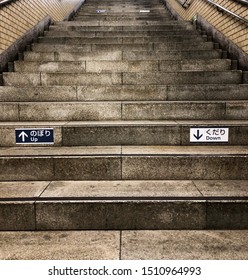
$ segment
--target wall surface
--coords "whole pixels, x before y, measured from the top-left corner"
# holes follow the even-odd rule
[[[35,26],[47,16],[51,17],[55,21],[60,21],[65,19],[74,9],[77,5],[82,3],[82,0],[19,0],[4,6],[0,8],[0,53],[8,49],[17,39],[21,37],[27,32]]]

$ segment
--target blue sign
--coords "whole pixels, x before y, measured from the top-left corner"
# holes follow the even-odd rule
[[[54,133],[53,128],[25,128],[21,129],[15,129],[16,144],[54,144]]]

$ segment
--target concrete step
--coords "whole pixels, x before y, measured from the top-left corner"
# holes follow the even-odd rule
[[[135,30],[136,31],[73,31],[69,30],[71,31],[46,31],[44,34],[45,37],[69,37],[69,38],[73,37],[77,38],[78,37],[90,38],[105,37],[143,37],[141,36],[149,37],[153,37],[162,36],[160,37],[175,35],[173,36],[180,35],[185,35],[186,30],[179,30],[157,31],[142,31],[144,30],[139,31]],[[194,30],[187,30],[187,34],[190,35],[199,35],[198,31]]]
[[[144,230],[140,231],[136,230],[115,231],[109,230],[77,230],[73,231],[69,230],[45,231],[25,231],[0,231],[1,249],[0,256],[1,260],[11,260],[15,259],[22,260],[105,260],[138,260],[142,259],[147,260],[194,260],[230,260],[248,260],[247,246],[248,240],[248,230]],[[228,275],[229,271],[225,271],[225,275]],[[185,244],[190,244],[190,249]],[[37,250],[37,244],[39,244],[39,250]],[[163,244],[169,244],[166,248]]]
[[[77,44],[123,44],[121,43],[130,44],[135,44],[158,43],[167,43],[165,42],[172,43],[190,43],[203,42],[207,40],[207,37],[196,35],[185,36],[181,35],[174,35],[176,36],[171,35],[173,36],[155,37],[118,37],[114,37],[84,38],[76,37],[72,38],[68,37],[39,37],[38,41],[39,43],[54,44],[70,44],[68,45]]]
[[[205,70],[216,70],[231,70],[231,61],[229,60],[212,59],[204,60],[198,60],[193,59],[189,60],[172,60],[162,61],[150,60],[116,61],[91,61],[55,62],[51,62],[19,61],[14,62],[14,72],[44,72],[79,73],[95,73],[104,73],[131,72],[154,71],[173,72],[171,71]]]
[[[116,21],[120,21],[118,20],[127,21],[137,21],[141,20],[142,21],[147,20],[152,21],[156,21],[168,20],[172,18],[170,16],[158,15],[159,16],[153,15],[144,15],[140,14],[134,15],[127,16],[129,15],[106,15],[96,14],[98,15],[93,15],[77,16],[75,19],[79,21],[87,21],[91,20],[95,22],[96,20],[103,21],[111,21],[109,22]]]
[[[222,52],[221,50],[198,50],[192,51],[193,50],[184,51],[143,51],[124,51],[118,50],[109,52],[108,50],[98,50],[90,52],[61,52],[24,52],[24,61],[76,61],[80,62],[81,61],[114,60],[121,60],[125,61],[132,60],[166,60],[199,59],[216,59],[221,58]]]
[[[81,62],[79,61],[100,60],[122,60],[123,54],[123,52],[119,50],[114,51],[110,52],[106,51],[103,51],[99,50],[101,51],[87,52],[81,52],[77,53],[73,52],[72,53],[64,52],[46,52],[48,53],[42,52],[24,52],[24,60],[27,61],[76,61]]]
[[[209,147],[197,146],[179,146],[175,147],[171,146],[129,146],[89,147],[33,147],[31,151],[29,147],[17,148],[1,148],[0,165],[1,169],[0,180],[5,181],[56,180],[166,180],[248,180],[248,175],[247,171],[248,165],[247,146],[213,146]]]
[[[112,120],[247,120],[248,114],[248,102],[247,101],[163,101],[157,102],[153,101],[133,102],[129,101],[115,102],[108,101],[102,102],[28,102],[4,102],[0,103],[0,108],[2,113],[0,117],[0,121],[87,121]]]
[[[161,21],[161,25],[150,25],[152,26],[147,25],[141,26],[143,25],[131,26],[100,26],[98,25],[94,26],[76,25],[61,25],[55,24],[57,25],[51,25],[49,28],[49,32],[52,31],[81,31],[79,32],[86,31],[105,31],[103,32],[110,31],[120,31],[118,32],[125,31],[171,31],[176,30],[174,31],[183,30],[193,30],[196,28],[192,25],[185,25],[175,24],[173,21],[173,24],[168,23],[166,24],[162,22]]]
[[[105,86],[98,85],[86,86],[39,86],[35,87],[29,86],[25,87],[17,86],[0,86],[0,102],[15,102],[46,101],[50,102],[54,101],[58,102],[69,101],[167,101],[193,101],[216,100],[220,101],[231,100],[247,100],[248,84],[225,84],[221,85],[213,84],[202,84],[198,85],[127,85]]]
[[[69,75],[66,73],[17,73],[19,72],[11,73],[3,73],[3,82],[4,86],[38,86],[43,85],[47,86],[56,85],[109,85],[163,85],[190,84],[238,84],[242,83],[242,72],[237,70],[238,71],[195,71],[161,72],[143,72],[135,73],[137,72],[111,73],[79,73],[81,74],[73,73]]]
[[[248,225],[247,202],[248,194],[247,189],[248,181],[244,180],[230,181],[209,180],[199,181],[183,180],[181,181],[89,181],[76,181],[10,182],[4,182],[0,183],[1,194],[0,199],[0,209],[1,213],[0,230],[59,230],[100,229],[108,230],[113,229],[143,229],[189,229],[193,230],[206,229],[247,229]]]
[[[73,26],[73,27],[80,26],[125,26],[129,27],[134,26],[159,26],[163,25],[166,26],[170,25],[175,26],[188,26],[192,25],[190,21],[185,21],[167,20],[163,21],[141,20],[131,21],[125,20],[105,21],[96,20],[86,21],[80,21],[76,19],[73,21],[68,21],[56,22],[56,26],[64,26],[65,28]]]
[[[31,49],[35,52],[80,52],[101,51],[105,50],[109,51],[115,51],[119,50],[124,51],[167,51],[175,50],[188,51],[193,49],[197,51],[198,50],[213,50],[216,45],[212,42],[198,42],[196,43],[185,44],[183,43],[176,43],[172,44],[166,43],[157,43],[135,44],[124,44],[126,43],[120,44],[83,44],[68,45],[58,44],[42,44],[44,43],[36,44],[32,44]]]
[[[215,120],[201,121],[197,120],[185,121],[180,120],[170,121],[160,121],[156,120],[152,121],[130,121],[119,120],[115,121],[85,121],[69,122],[63,121],[43,122],[0,122],[0,146],[4,147],[19,146],[30,146],[30,144],[21,143],[16,145],[15,129],[31,128],[37,128],[41,129],[53,128],[54,132],[54,142],[53,146],[98,146],[135,145],[133,146],[142,145],[154,146],[169,145],[179,146],[206,145],[219,145],[223,146],[230,145],[234,146],[241,145],[248,145],[248,120]],[[190,136],[190,128],[204,128],[210,129],[210,138],[214,141],[210,142],[191,141]],[[218,139],[222,128],[229,129],[227,142],[222,142]],[[40,144],[33,141],[31,147],[38,146],[43,146],[46,144]],[[212,136],[212,129],[215,129],[215,136]],[[51,147],[51,144],[46,145]]]

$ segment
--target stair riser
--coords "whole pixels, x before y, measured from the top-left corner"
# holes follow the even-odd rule
[[[105,21],[96,20],[80,21],[71,21],[65,22],[67,21],[61,22],[57,22],[56,25],[65,27],[65,28],[73,26],[73,27],[82,26],[97,26],[108,27],[123,26],[127,26],[128,28],[132,26],[136,27],[137,26],[159,26],[163,25],[167,26],[169,23],[169,25],[178,26],[185,26],[186,28],[191,25],[187,22],[180,22],[173,20],[160,21],[144,20],[137,20],[133,21],[129,20],[123,20],[119,19],[121,20]]]
[[[208,50],[190,51],[185,51],[169,52],[159,51],[155,53],[148,51],[122,51],[118,50],[112,52],[100,50],[102,51],[90,52],[87,53],[85,52],[78,53],[74,52],[71,53],[67,52],[66,53],[60,52],[61,53],[54,52],[42,53],[28,52],[24,53],[24,61],[61,61],[73,61],[77,62],[80,61],[111,60],[121,60],[125,61],[134,60],[171,60],[200,59],[216,59],[221,58],[221,51]]]
[[[102,86],[98,85],[92,86],[55,86],[49,87],[45,86],[41,87],[0,87],[0,102],[6,102],[21,101],[25,102],[48,101],[55,101],[59,102],[68,101],[192,101],[217,100],[221,101],[230,100],[247,100],[248,85],[226,85],[190,85],[160,86],[145,85]],[[240,102],[237,106],[241,106]]]
[[[82,38],[78,37],[78,38],[61,37],[55,38],[57,37],[41,37],[38,39],[39,43],[62,44],[70,44],[68,45],[77,44],[123,44],[121,43],[130,44],[142,44],[155,42],[156,43],[175,43],[180,42],[189,43],[202,42],[206,41],[206,37],[205,39],[201,37],[197,36],[186,36],[188,37],[178,35],[178,36],[153,37],[121,37],[115,38],[117,37],[91,38]]]
[[[169,72],[177,71],[196,70],[214,70],[212,71],[221,70],[231,70],[231,62],[227,60],[212,60],[199,60],[177,61],[133,61],[116,61],[114,62],[110,61],[98,62],[94,61],[74,62],[49,62],[45,63],[39,62],[26,62],[21,61],[15,62],[14,69],[15,72],[30,72],[67,73],[107,73],[135,72],[150,71],[154,72],[158,71]]]
[[[152,146],[159,145],[173,145],[177,146],[198,145],[248,145],[248,125],[239,126],[219,125],[229,129],[229,138],[228,142],[224,142],[200,143],[190,142],[190,128],[194,126],[178,125],[138,125],[134,126],[116,125],[106,125],[102,126],[96,124],[95,126],[89,125],[73,126],[73,124],[64,125],[59,123],[53,127],[51,124],[38,124],[30,125],[17,123],[16,125],[0,126],[0,146],[5,147],[16,146],[15,131],[16,128],[31,127],[42,128],[46,127],[54,129],[54,142],[53,146],[106,146],[127,145],[131,146],[148,145]],[[212,128],[214,125],[205,125],[204,128],[208,127]],[[38,143],[39,144],[32,144],[32,147],[42,145]],[[43,143],[42,146],[46,146]],[[22,144],[21,146],[26,146]]]
[[[136,156],[125,156],[100,156],[50,157],[25,157],[0,158],[0,166],[1,168],[0,179],[4,181],[55,180],[204,180],[247,180],[248,157],[240,155],[226,156],[218,155],[178,156],[162,156],[158,155]]]
[[[122,20],[125,21],[141,21],[139,20],[159,21],[167,19],[170,19],[170,17],[158,16],[151,16],[139,14],[135,15],[125,16],[114,16],[116,15],[110,16],[102,15],[98,14],[97,20],[95,15],[91,15],[79,16],[77,18],[78,21],[87,21],[91,20],[95,22],[96,20],[105,21],[111,21],[109,22]]]
[[[122,103],[118,102],[112,103],[42,103],[19,103],[21,104],[4,103],[0,104],[1,114],[0,121],[79,121],[102,120],[200,120],[220,120],[247,119],[248,109],[247,111],[248,104],[243,102],[233,102],[206,103],[195,103],[191,102],[185,103],[176,103],[174,102],[161,104],[157,103]]]
[[[171,31],[48,31],[45,33],[45,37],[72,38],[82,37],[87,38],[94,38],[101,37],[99,38],[110,37],[140,37],[144,36],[149,37],[155,37],[160,36],[162,37],[175,35],[173,36],[181,35],[185,35],[185,30],[175,30]],[[187,30],[187,34],[190,35],[195,35],[199,33],[195,30]]]
[[[248,206],[247,202],[236,202],[174,201],[169,202],[167,201],[130,201],[110,202],[105,201],[99,202],[83,202],[37,202],[9,203],[0,203],[0,210],[2,218],[0,222],[0,230],[84,230],[91,230],[95,229],[108,230],[123,230],[127,229],[131,230],[149,230],[162,229],[167,230],[186,229],[190,230],[209,229],[221,229],[227,230],[248,229],[248,216],[247,214]]]
[[[70,53],[74,52],[78,52],[109,51],[134,51],[132,50],[139,51],[149,51],[153,50],[153,45],[152,43],[150,44],[96,44],[68,45],[36,44],[32,45],[32,50],[36,52],[70,52]]]
[[[103,32],[110,31],[171,31],[176,30],[174,31],[183,30],[195,30],[195,28],[191,25],[185,25],[167,24],[169,25],[151,26],[105,26],[107,27],[101,26],[67,26],[59,25],[51,26],[49,27],[49,31],[80,31],[78,32],[87,31],[105,31]]]
[[[63,127],[62,132],[63,146],[98,146],[102,145],[106,146],[125,145],[173,145],[177,146],[184,145],[197,145],[194,143],[190,142],[190,130],[191,126],[182,126],[178,125],[162,126],[136,125],[138,126],[106,126],[74,127]],[[248,145],[248,126],[231,126],[229,129],[229,141],[225,143],[207,143],[213,145],[219,144],[222,145]],[[203,127],[214,127],[210,125],[206,125]],[[199,143],[202,145],[206,145],[206,143]]]
[[[115,74],[103,73],[99,74],[93,73],[78,74],[58,73],[43,73],[39,74],[27,73],[8,73],[3,75],[3,82],[5,86],[40,86],[62,85],[66,86],[85,85],[154,85],[161,85],[206,84],[237,84],[242,83],[242,73],[239,71],[221,71],[189,72],[154,72],[148,73],[144,72],[140,73],[113,73]]]

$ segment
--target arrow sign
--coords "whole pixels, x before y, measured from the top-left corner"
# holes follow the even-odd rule
[[[197,133],[197,135],[194,134],[194,136],[198,141],[203,135],[202,133],[200,136],[200,130],[198,128]]]
[[[23,130],[19,135],[18,137],[20,137],[18,138],[22,137],[22,142],[25,142],[25,137],[29,137],[28,136]]]
[[[19,129],[15,129],[15,134],[16,144],[54,144],[54,132],[53,128],[17,128]]]
[[[193,143],[200,142],[210,142],[214,143],[219,142],[228,142],[229,134],[229,128],[225,127],[192,127],[194,128],[190,128],[190,142],[195,142]]]

